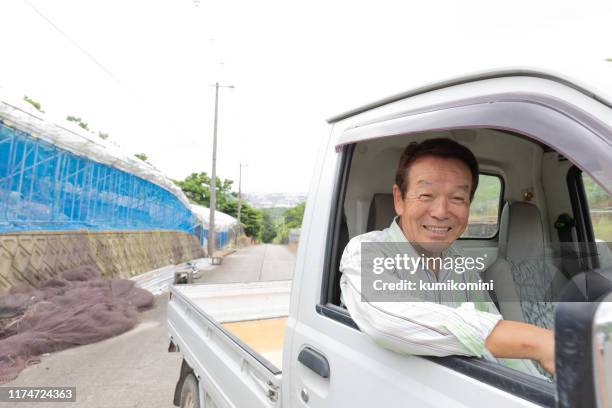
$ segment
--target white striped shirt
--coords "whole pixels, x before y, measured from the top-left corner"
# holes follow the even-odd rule
[[[437,356],[458,355],[480,357],[501,363],[509,367],[541,377],[537,369],[530,360],[497,359],[485,348],[485,341],[502,317],[486,291],[479,294],[479,300],[467,294],[460,301],[456,299],[442,298],[443,293],[439,295],[440,302],[424,301],[362,301],[362,286],[361,259],[362,243],[373,242],[401,242],[404,246],[408,243],[395,218],[390,227],[381,231],[374,231],[352,238],[345,249],[340,263],[342,300],[359,329],[368,335],[379,345],[397,352],[407,354]],[[467,270],[464,274],[467,281],[474,282],[479,280],[478,272]],[[438,275],[440,281],[450,280],[454,274],[450,271],[441,269]],[[433,273],[421,267],[416,273],[422,279],[432,279]],[[461,256],[452,244],[442,255],[447,256]],[[397,274],[385,276],[387,281],[392,280],[401,281],[401,276]],[[413,256],[419,256],[410,244]]]

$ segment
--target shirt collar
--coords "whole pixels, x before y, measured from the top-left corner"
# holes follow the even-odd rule
[[[392,242],[409,242],[405,236],[398,222],[399,218],[400,217],[396,216],[393,219],[389,228],[389,234]]]

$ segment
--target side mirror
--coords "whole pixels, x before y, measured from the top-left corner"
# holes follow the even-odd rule
[[[557,408],[586,407],[612,408],[612,290],[597,301],[587,302],[562,302],[557,305],[555,315],[555,357],[557,393]]]
[[[612,293],[609,293],[598,306],[594,316],[593,329],[593,340],[592,344],[593,350],[593,363],[595,394],[598,407],[612,408]]]

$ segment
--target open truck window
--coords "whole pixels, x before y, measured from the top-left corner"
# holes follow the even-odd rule
[[[486,253],[488,268],[495,269],[498,261],[507,256],[499,250],[500,240],[508,240],[508,226],[500,222],[504,210],[506,219],[510,219],[509,213],[513,213],[511,222],[533,226],[537,222],[542,232],[539,245],[550,249],[557,238],[551,225],[557,212],[571,209],[571,202],[567,187],[553,182],[560,174],[565,174],[571,163],[566,160],[559,160],[559,154],[549,147],[520,135],[488,129],[474,131],[478,143],[466,143],[479,160],[481,171],[478,188],[472,204],[468,228],[457,243],[467,253]],[[403,148],[413,140],[421,141],[431,137],[454,137],[451,132],[444,134],[439,132],[371,140],[347,146],[342,151],[343,158],[338,175],[332,227],[333,234],[329,243],[330,281],[319,308],[321,313],[358,329],[343,305],[339,285],[340,275],[338,269],[344,248],[351,238],[368,231],[387,228],[395,215],[391,193],[395,168]],[[482,380],[496,382],[495,378],[514,381],[518,384],[536,384],[545,400],[550,400],[553,394],[552,377],[533,376],[485,360],[450,356],[430,359],[461,371],[469,370],[470,374]],[[527,308],[518,311],[501,307],[500,311],[504,318],[526,322],[552,329],[554,321],[554,307],[550,301],[544,313],[534,314]],[[512,206],[517,202],[522,202],[535,210],[523,220]],[[551,265],[562,266],[559,257],[550,256]],[[517,285],[514,289],[518,296],[529,293]],[[557,207],[549,208],[547,204],[553,196]],[[493,147],[501,144],[507,147],[502,151]],[[520,282],[527,287],[534,282]],[[533,183],[541,177],[542,184]],[[534,237],[526,236],[527,241]]]

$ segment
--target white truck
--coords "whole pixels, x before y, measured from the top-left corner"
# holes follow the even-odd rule
[[[583,84],[548,72],[532,70],[506,70],[488,72],[430,85],[377,102],[329,119],[331,134],[322,147],[309,192],[290,295],[289,286],[263,289],[250,311],[263,310],[254,316],[236,314],[242,320],[271,318],[259,333],[276,341],[278,350],[258,350],[257,338],[243,338],[223,321],[222,307],[207,298],[205,286],[177,285],[171,288],[168,315],[170,350],[182,353],[183,361],[175,393],[175,404],[187,407],[493,407],[612,407],[612,319],[610,273],[608,241],[612,241],[612,100],[604,93],[612,89]],[[509,292],[522,294],[510,271],[505,274],[499,264],[516,262],[510,249],[517,244],[543,251],[547,256],[563,245],[563,253],[552,253],[550,258],[575,290],[565,291],[563,302],[554,304],[554,315],[544,316],[554,328],[556,340],[556,376],[549,381],[481,359],[455,356],[439,357],[402,355],[381,347],[360,331],[341,301],[338,268],[343,249],[350,238],[368,231],[387,227],[394,215],[390,194],[398,159],[406,144],[434,137],[449,137],[471,148],[480,163],[482,195],[474,197],[469,227],[458,242],[464,251],[485,251],[488,275],[501,283],[495,289],[500,311],[505,319],[529,321],[519,302],[504,302]],[[274,325],[284,313],[287,318]]]

